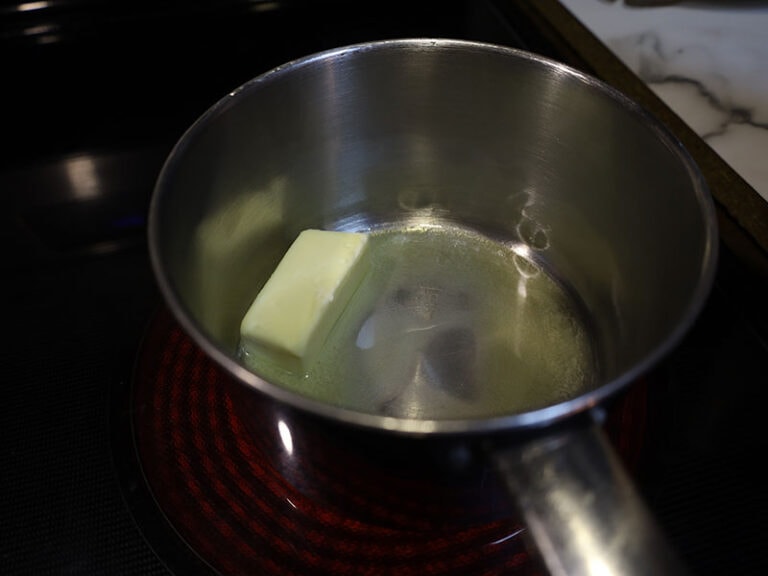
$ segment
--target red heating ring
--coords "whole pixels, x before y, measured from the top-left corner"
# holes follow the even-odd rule
[[[335,575],[368,574],[428,575],[445,574],[542,574],[542,569],[526,545],[520,520],[508,518],[440,524],[433,522],[435,502],[452,505],[434,485],[416,485],[420,480],[393,478],[389,494],[367,490],[364,470],[359,477],[357,466],[345,475],[338,454],[330,453],[320,465],[312,455],[292,462],[291,481],[274,457],[274,434],[261,433],[260,425],[274,427],[267,415],[272,405],[232,379],[215,365],[188,337],[164,309],[157,314],[141,348],[134,386],[134,422],[139,458],[150,489],[163,512],[189,546],[221,574],[331,574]],[[639,382],[611,407],[605,428],[631,471],[639,459],[645,423],[646,402],[645,385]],[[297,486],[302,466],[309,467],[322,486],[323,498]],[[418,494],[398,506],[398,494]],[[476,518],[467,507],[467,518]]]

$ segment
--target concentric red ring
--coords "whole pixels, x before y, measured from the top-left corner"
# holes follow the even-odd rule
[[[274,428],[279,412],[272,403],[232,380],[194,344],[164,309],[155,316],[140,351],[132,397],[135,436],[139,459],[150,490],[169,522],[192,549],[220,574],[332,575],[385,574],[412,575],[463,574],[540,574],[541,569],[525,542],[523,525],[513,517],[482,518],[473,507],[484,507],[473,486],[396,473],[382,483],[369,481],[386,468],[365,465],[371,455],[350,456],[327,438],[295,436],[295,453],[287,455]],[[605,426],[630,468],[638,460],[645,416],[645,386],[636,386],[613,407]],[[462,523],[449,518],[466,518]]]

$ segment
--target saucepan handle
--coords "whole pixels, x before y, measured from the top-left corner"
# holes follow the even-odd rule
[[[509,444],[494,443],[490,450],[490,457],[502,480],[519,506],[535,546],[552,575],[591,575],[634,576],[684,574],[688,572],[646,506],[599,424],[591,421],[531,440]]]

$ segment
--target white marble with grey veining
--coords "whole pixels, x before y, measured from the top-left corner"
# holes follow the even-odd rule
[[[768,201],[768,2],[753,1],[683,2],[661,7],[630,7],[621,0],[559,0],[565,6],[643,80],[764,198]]]

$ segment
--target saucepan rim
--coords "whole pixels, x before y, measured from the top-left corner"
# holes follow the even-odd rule
[[[717,267],[718,253],[718,234],[715,208],[705,179],[689,152],[669,129],[640,105],[607,83],[560,62],[523,50],[489,43],[448,38],[405,38],[352,44],[314,53],[278,66],[246,82],[233,90],[211,106],[186,130],[175,144],[160,171],[149,206],[148,227],[149,254],[156,281],[168,307],[183,329],[204,352],[238,381],[288,406],[341,423],[377,430],[416,436],[479,433],[537,428],[549,425],[594,408],[648,371],[676,347],[695,322],[709,296]],[[191,141],[215,118],[261,85],[275,81],[313,63],[347,57],[370,50],[443,50],[450,49],[496,53],[515,58],[522,58],[551,69],[555,73],[569,75],[603,93],[645,123],[679,159],[688,172],[705,229],[705,245],[697,286],[680,321],[675,328],[646,355],[618,376],[574,398],[535,410],[504,415],[461,419],[414,419],[386,416],[349,409],[311,398],[263,379],[236,361],[231,354],[211,340],[181,300],[167,271],[160,247],[159,208],[163,200],[163,190],[175,171],[175,166]]]

